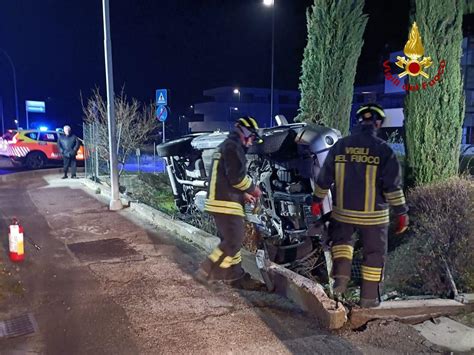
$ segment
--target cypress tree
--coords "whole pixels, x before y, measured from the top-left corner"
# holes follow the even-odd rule
[[[348,132],[353,90],[357,63],[363,43],[363,35],[368,18],[363,13],[364,0],[315,0],[313,5],[307,10],[307,43],[304,53],[300,83],[301,98],[299,112],[296,120],[321,124],[338,129],[345,136]]]
[[[456,0],[415,0],[414,18],[418,27],[424,49],[424,56],[431,57],[433,64],[424,70],[429,76],[428,80],[421,76],[409,77],[409,84],[418,90],[408,92],[405,101],[405,134],[407,183],[417,185],[444,180],[458,173],[460,148],[465,105],[460,63],[462,52],[462,30],[463,2]],[[444,70],[440,69],[445,62]]]

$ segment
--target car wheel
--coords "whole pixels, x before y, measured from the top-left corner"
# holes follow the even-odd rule
[[[26,167],[29,169],[40,169],[42,168],[46,165],[47,159],[43,152],[32,152],[27,155],[25,162]]]

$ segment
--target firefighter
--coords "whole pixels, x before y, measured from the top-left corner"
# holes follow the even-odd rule
[[[380,285],[383,279],[383,271],[387,245],[387,236],[389,220],[389,206],[393,208],[397,219],[396,233],[399,234],[405,231],[408,225],[407,206],[402,188],[401,168],[396,156],[390,146],[381,139],[376,137],[376,133],[383,123],[385,116],[383,108],[376,104],[365,104],[358,109],[356,115],[359,124],[351,135],[340,140],[331,148],[315,185],[312,214],[321,215],[321,203],[334,183],[333,209],[328,231],[332,244],[331,248],[333,263],[334,292],[336,296],[345,292],[350,278],[354,241],[351,236],[358,231],[363,247],[362,276],[360,306],[366,308],[379,306],[380,300]]]
[[[251,278],[249,274],[244,271],[241,265],[241,255],[240,251],[245,234],[244,225],[244,211],[243,207],[246,202],[255,203],[261,194],[260,188],[254,184],[251,178],[247,175],[246,162],[246,151],[255,141],[262,142],[258,132],[259,127],[255,119],[251,117],[243,117],[237,120],[234,129],[219,147],[218,151],[214,154],[208,191],[208,197],[205,203],[205,210],[213,216],[216,224],[221,242],[201,265],[195,276],[198,281],[205,284],[210,284],[218,282],[223,282],[237,288],[248,289],[259,289],[261,284]]]

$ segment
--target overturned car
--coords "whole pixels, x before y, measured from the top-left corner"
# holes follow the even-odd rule
[[[317,245],[323,243],[324,218],[316,217],[311,214],[311,207],[313,186],[329,150],[340,137],[340,132],[330,128],[302,123],[283,125],[262,130],[263,143],[254,145],[247,150],[248,174],[262,191],[262,196],[257,206],[245,206],[247,221],[253,225],[270,260],[282,264],[301,259],[312,252]],[[227,132],[217,132],[209,133],[195,133],[157,146],[157,153],[166,160],[168,174],[176,205],[181,215],[185,218],[191,216],[198,219],[204,218],[204,208],[213,154],[218,147],[227,137]],[[326,215],[331,211],[331,199],[330,194],[323,204],[323,210]]]

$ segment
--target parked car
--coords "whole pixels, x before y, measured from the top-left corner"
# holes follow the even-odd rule
[[[39,169],[44,167],[49,164],[57,165],[62,162],[62,157],[59,151],[58,143],[58,137],[64,133],[55,131],[23,130],[19,130],[10,141],[7,141],[6,150],[0,154],[9,156],[14,166],[24,166],[30,169]],[[76,157],[78,161],[84,161],[84,147],[81,145]]]

